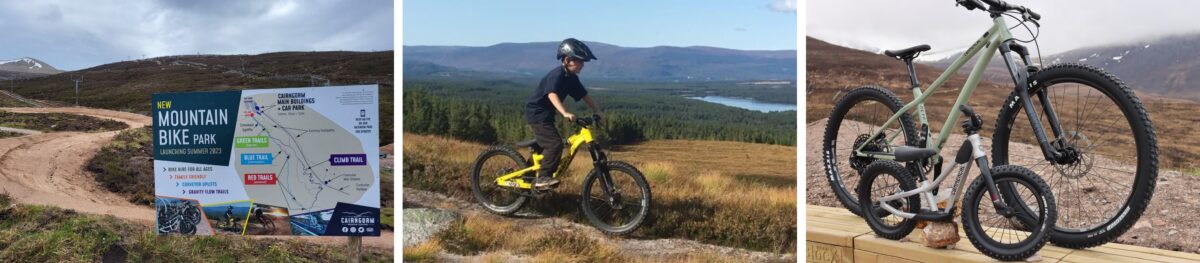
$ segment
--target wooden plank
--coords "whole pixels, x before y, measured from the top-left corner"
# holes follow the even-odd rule
[[[855,237],[864,234],[860,232],[851,232],[822,228],[811,228],[806,229],[806,240],[811,241],[847,247],[853,247]]]
[[[1126,255],[1141,258],[1155,260],[1159,260],[1171,262],[1177,261],[1200,262],[1200,254],[1175,251],[1136,246],[1132,245],[1114,243],[1110,243],[1099,247],[1091,248],[1093,250],[1106,253]]]
[[[1076,250],[1063,258],[1063,262],[1095,263],[1096,262],[1180,262],[1178,261],[1160,261],[1143,259],[1129,256],[1122,254],[1112,254],[1094,251],[1087,249],[1082,250]]]
[[[870,227],[865,224],[847,224],[835,223],[819,221],[807,221],[806,224],[812,227],[809,228],[824,228],[843,231],[861,233],[871,232]]]
[[[883,255],[862,250],[855,250],[854,254],[855,262],[862,263],[916,263],[920,261],[915,261],[891,256],[887,255]]]
[[[806,262],[839,263],[850,263],[855,261],[852,248],[848,247],[832,245],[810,241],[806,243]]]
[[[901,242],[887,239],[879,238],[873,235],[864,235],[855,239],[855,249],[907,259],[928,262],[989,262],[994,260],[982,254],[958,250],[935,249],[926,247],[922,244],[914,242]]]
[[[846,214],[838,214],[818,212],[814,212],[807,215],[807,220],[812,221],[820,221],[837,222],[841,222],[849,224],[856,223],[865,223],[864,219],[853,215],[848,213]]]
[[[959,233],[962,238],[952,249],[936,249],[924,247],[921,229],[916,229],[907,237],[905,242],[883,239],[874,235],[865,221],[841,207],[827,207],[807,205],[806,236],[810,248],[815,247],[818,254],[809,256],[808,261],[819,262],[845,262],[841,256],[847,253],[854,262],[990,262],[994,260],[980,253],[970,242],[961,227]],[[1079,250],[1057,247],[1048,244],[1038,252],[1044,262],[1077,262],[1086,263],[1109,262],[1200,262],[1200,254],[1174,251],[1120,244],[1112,243],[1089,249]]]

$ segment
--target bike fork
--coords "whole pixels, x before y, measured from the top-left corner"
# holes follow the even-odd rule
[[[605,201],[610,202],[614,199],[613,183],[606,164],[606,157],[604,153],[594,145],[589,145],[589,152],[593,160],[594,167],[599,174],[598,174],[601,184],[601,190],[604,195]],[[587,196],[582,198],[588,198]]]
[[[1021,105],[1030,121],[1031,128],[1041,148],[1045,159],[1051,162],[1055,162],[1063,155],[1052,144],[1045,133],[1043,125],[1035,110],[1028,88],[1034,85],[1028,82],[1028,72],[1020,70],[1011,55],[1012,51],[1018,53],[1025,64],[1029,66],[1028,54],[1025,47],[1015,43],[1012,39],[1007,39],[999,47],[1000,51],[1014,82],[1017,95],[1017,100],[1021,101]],[[1050,102],[1045,89],[1041,89],[1037,93],[1043,111],[1046,115],[1056,139],[1062,138],[1063,132],[1057,116]],[[1016,107],[1010,104],[1001,107]]]

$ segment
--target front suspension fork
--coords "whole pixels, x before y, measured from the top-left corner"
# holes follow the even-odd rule
[[[589,144],[589,152],[592,158],[594,167],[600,180],[602,193],[604,194],[604,200],[608,202],[614,201],[614,190],[613,183],[606,164],[607,160],[606,156],[600,148],[593,144]],[[584,198],[589,198],[585,196]]]
[[[1010,39],[1005,41],[998,47],[1015,84],[1016,100],[1019,100],[1030,122],[1031,127],[1038,142],[1041,147],[1044,157],[1047,161],[1054,162],[1062,157],[1062,153],[1050,142],[1063,139],[1063,132],[1056,113],[1049,100],[1046,89],[1037,90],[1037,96],[1050,124],[1051,129],[1056,139],[1052,140],[1048,139],[1041,121],[1036,111],[1028,89],[1035,84],[1028,82],[1028,72],[1019,69],[1014,58],[1011,57],[1011,53],[1016,52],[1028,66],[1030,62],[1024,47]],[[1016,105],[1002,105],[1009,108]]]

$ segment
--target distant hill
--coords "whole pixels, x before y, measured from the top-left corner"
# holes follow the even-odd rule
[[[1200,101],[1200,65],[1200,33],[1196,33],[1114,45],[1079,48],[1056,54],[1043,56],[1042,60],[1047,64],[1066,63],[1070,62],[1090,64],[1100,67],[1119,77],[1132,88],[1140,92],[1147,92],[1162,96]],[[997,56],[990,62],[984,79],[1006,83],[1012,83],[1001,59]],[[956,54],[940,60],[923,62],[928,65],[944,69],[962,54]],[[974,58],[958,72],[966,74],[970,71],[970,67],[974,62]],[[1037,56],[1031,57],[1037,64]]]
[[[15,81],[15,93],[25,97],[41,100],[55,101],[63,105],[74,105],[76,96],[73,79],[82,79],[79,90],[79,102],[81,106],[119,110],[149,115],[151,95],[155,93],[174,92],[208,91],[336,85],[380,84],[380,124],[381,146],[392,142],[394,83],[394,51],[364,52],[331,51],[327,52],[282,52],[253,55],[193,55],[161,57],[112,63],[85,69]],[[10,88],[10,84],[6,81],[0,84],[6,90]]]
[[[599,79],[643,81],[768,80],[794,80],[796,75],[796,52],[792,50],[766,51],[750,51],[698,46],[684,47],[660,46],[645,48],[622,47],[598,42],[588,42],[589,46],[600,60],[587,64],[583,74]],[[444,46],[404,46],[405,65],[421,65],[426,63],[465,71],[506,73],[514,76],[540,77],[559,63],[553,58],[558,42],[535,42],[531,43],[505,43],[484,47]]]
[[[392,51],[375,52],[284,52],[253,55],[193,55],[161,57],[112,63],[81,70],[17,81],[15,92],[26,97],[74,104],[75,93],[73,80],[81,78],[79,97],[82,106],[148,113],[150,97],[154,93],[171,92],[233,90],[240,89],[313,86],[364,84],[381,84],[381,90],[390,96],[393,83],[394,56]]]
[[[28,78],[55,74],[63,72],[44,62],[33,58],[26,57],[17,59],[0,61],[0,80]]]
[[[1169,97],[1200,101],[1200,33],[1186,35],[1166,37],[1158,39],[1125,44],[1077,49],[1046,57],[1046,63],[1071,62],[1086,63],[1101,67],[1119,77],[1134,89]]]

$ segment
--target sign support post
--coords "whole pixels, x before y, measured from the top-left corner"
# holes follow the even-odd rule
[[[348,236],[347,251],[348,262],[355,263],[360,263],[362,258],[361,254],[362,250],[362,236]]]

